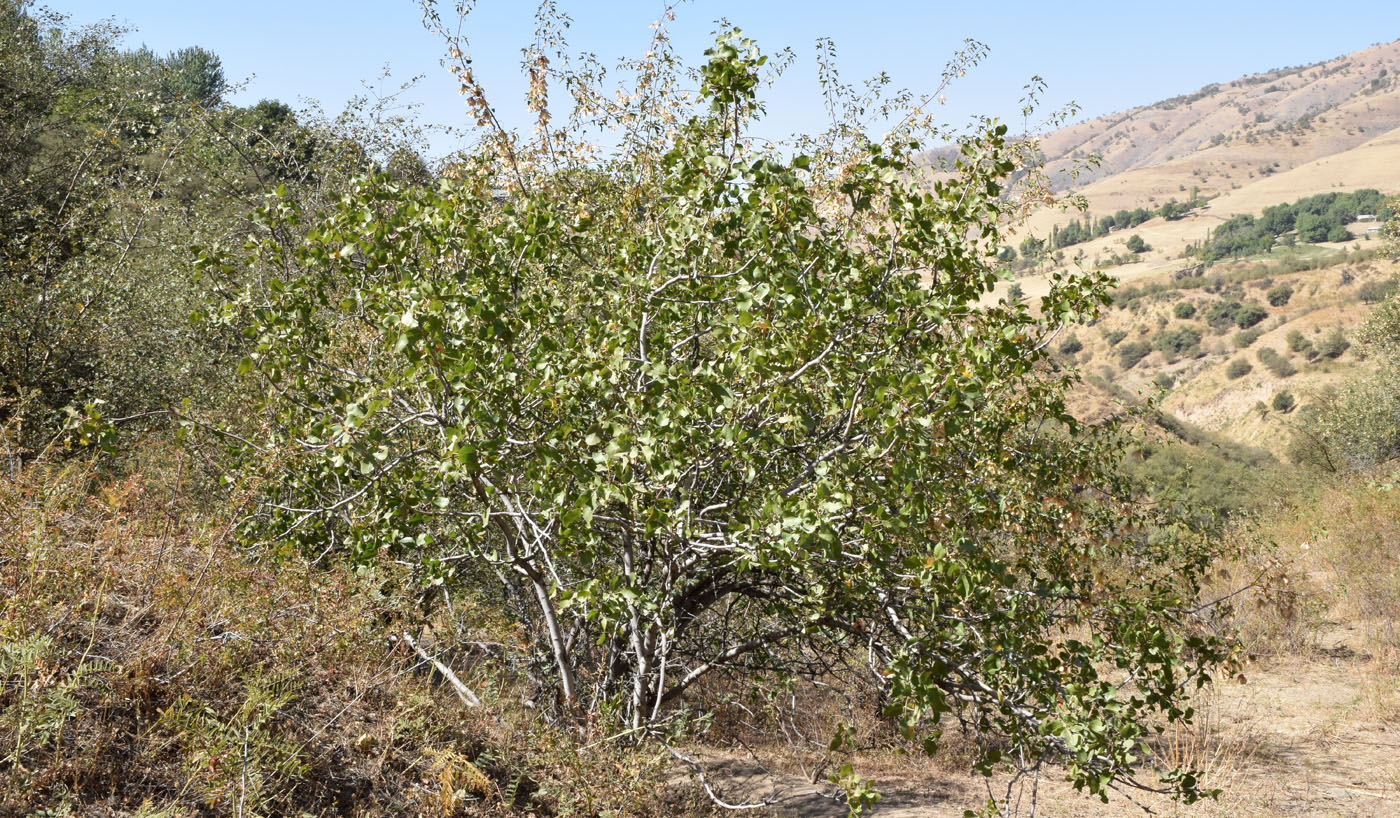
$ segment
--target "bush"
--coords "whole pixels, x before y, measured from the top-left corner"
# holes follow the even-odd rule
[[[1197,352],[1202,338],[1202,333],[1194,328],[1182,326],[1164,330],[1157,333],[1152,342],[1152,347],[1161,351],[1169,357]]]
[[[1351,345],[1340,328],[1335,328],[1316,343],[1316,350],[1321,356],[1331,359],[1336,359],[1346,352]]]
[[[1242,305],[1235,315],[1235,323],[1242,329],[1247,329],[1257,324],[1267,318],[1268,312],[1262,305],[1251,303]]]
[[[1271,405],[1274,410],[1284,413],[1291,411],[1296,406],[1296,400],[1292,394],[1286,390],[1276,393],[1271,402]]]
[[[247,251],[210,249],[199,262],[207,271],[272,259],[284,277],[234,307],[259,349],[242,366],[262,387],[263,427],[243,454],[264,502],[242,531],[250,545],[414,566],[424,587],[495,601],[531,658],[531,699],[561,722],[639,736],[713,713],[705,685],[722,676],[726,696],[761,699],[813,675],[882,700],[884,713],[932,752],[941,718],[978,725],[973,764],[989,770],[1001,759],[1067,759],[1067,777],[1096,794],[1130,778],[1155,727],[1188,719],[1182,697],[1214,675],[1226,652],[1195,614],[1202,579],[1222,548],[1185,520],[1151,519],[1110,468],[1124,453],[1092,424],[1067,423],[1072,373],[1054,372],[1040,343],[1069,314],[1090,315],[1107,301],[1108,277],[1089,272],[1057,279],[1035,312],[1020,305],[982,310],[1003,238],[997,212],[1028,148],[997,124],[964,140],[968,156],[932,197],[911,180],[922,143],[901,130],[880,144],[854,137],[812,158],[749,138],[764,59],[752,42],[726,30],[698,72],[698,98],[646,94],[624,104],[638,126],[586,169],[554,138],[598,130],[591,108],[535,139],[489,130],[457,179],[433,188],[407,188],[370,176],[325,211],[310,214],[275,197],[262,217],[267,236]],[[648,88],[674,88],[690,76],[668,59],[637,63]],[[1197,794],[1196,774],[1182,770],[1167,786]],[[291,223],[315,225],[301,242],[281,240]],[[878,690],[861,680],[873,656]],[[482,94],[463,69],[469,101]]]
[[[1127,331],[1115,329],[1113,330],[1105,330],[1103,334],[1110,347],[1115,346],[1127,337]]]
[[[1270,305],[1277,307],[1283,306],[1287,304],[1293,294],[1293,290],[1291,286],[1287,284],[1281,284],[1268,290],[1266,294],[1266,299]]]
[[[1382,280],[1369,280],[1361,284],[1357,289],[1357,295],[1364,303],[1373,304],[1384,301],[1395,295],[1400,288],[1400,278],[1392,277]]]
[[[1126,241],[1126,249],[1135,254],[1140,254],[1148,251],[1152,248],[1138,234],[1134,234]]]
[[[1197,309],[1193,302],[1185,301],[1179,301],[1173,307],[1173,313],[1176,318],[1184,320],[1192,318],[1196,314]]]
[[[1132,368],[1153,351],[1153,345],[1146,341],[1131,341],[1120,344],[1117,349],[1120,360],[1120,366],[1124,371]]]
[[[1226,372],[1228,378],[1233,380],[1244,376],[1250,373],[1254,367],[1246,360],[1242,358],[1237,358],[1228,365]]]
[[[1083,349],[1083,344],[1077,336],[1078,335],[1071,333],[1064,341],[1059,348],[1060,353],[1064,355],[1075,355]]]
[[[1169,373],[1163,371],[1157,373],[1153,379],[1153,384],[1163,390],[1170,390],[1175,384],[1175,378]]]
[[[1290,331],[1287,336],[1286,340],[1289,350],[1292,352],[1300,354],[1307,360],[1311,361],[1317,358],[1319,354],[1313,343],[1309,340],[1299,331],[1295,329]]]
[[[1218,330],[1222,330],[1227,327],[1236,323],[1236,318],[1243,306],[1239,301],[1231,300],[1221,300],[1208,305],[1203,314],[1203,320],[1212,327]]]
[[[1248,347],[1254,343],[1262,334],[1260,330],[1256,328],[1237,332],[1232,338],[1232,342],[1236,349],[1243,349]]]
[[[1276,377],[1289,377],[1296,374],[1297,370],[1288,359],[1269,347],[1263,347],[1257,351],[1256,356]]]

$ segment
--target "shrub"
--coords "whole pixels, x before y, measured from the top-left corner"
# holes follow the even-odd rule
[[[1163,330],[1157,333],[1153,340],[1152,347],[1169,356],[1188,354],[1198,351],[1202,336],[1201,331],[1185,326],[1180,326],[1170,329]]]
[[[1289,377],[1295,374],[1297,370],[1288,359],[1269,347],[1263,347],[1257,351],[1256,356],[1276,377]]]
[[[1227,368],[1226,372],[1228,379],[1237,379],[1250,373],[1254,367],[1246,360],[1242,358],[1238,358],[1231,361]]]
[[[1292,394],[1288,390],[1283,390],[1274,395],[1271,405],[1274,410],[1284,413],[1291,411],[1296,406],[1296,400]]]
[[[1293,294],[1293,290],[1291,286],[1287,284],[1281,284],[1268,290],[1266,294],[1266,299],[1270,305],[1277,307],[1286,305]]]
[[[1361,284],[1357,289],[1357,295],[1364,303],[1373,304],[1386,300],[1395,295],[1400,286],[1400,278],[1391,277],[1383,280],[1369,280]]]
[[[1154,385],[1163,390],[1170,390],[1175,384],[1175,378],[1169,373],[1163,371],[1157,373],[1153,379]]]
[[[811,158],[749,138],[763,61],[754,43],[726,30],[698,72],[698,99],[648,94],[622,104],[641,121],[591,168],[564,139],[598,128],[591,108],[535,139],[489,130],[458,180],[425,190],[366,178],[330,208],[311,214],[275,197],[261,217],[268,236],[249,251],[209,249],[199,266],[216,270],[270,258],[285,276],[234,308],[259,348],[242,367],[262,385],[263,428],[244,454],[266,495],[242,531],[250,544],[416,566],[426,587],[498,601],[532,659],[533,700],[561,721],[639,735],[709,713],[699,683],[720,677],[736,697],[764,697],[790,681],[874,662],[884,713],[932,752],[942,717],[977,725],[978,770],[1004,759],[1067,759],[1067,777],[1096,794],[1130,778],[1155,727],[1188,718],[1181,696],[1214,675],[1226,652],[1195,617],[1200,581],[1222,547],[1163,518],[1153,537],[1123,536],[1153,525],[1110,468],[1123,453],[1092,425],[1072,423],[1066,401],[1075,376],[1050,370],[1041,342],[1068,314],[1090,315],[1107,301],[1108,277],[1085,272],[1054,281],[1039,310],[980,307],[995,278],[1004,196],[1029,148],[997,124],[964,140],[968,156],[932,196],[911,180],[921,143],[901,129],[881,144],[854,137]],[[638,63],[648,88],[673,89],[689,74],[668,59]],[[1167,785],[1197,796],[1196,774],[1182,769]],[[281,241],[290,223],[314,224],[302,242]],[[482,93],[463,69],[469,100]]]
[[[1140,254],[1148,251],[1152,248],[1137,234],[1133,234],[1126,242],[1126,249],[1135,254]]]
[[[1242,305],[1235,315],[1235,323],[1242,329],[1247,329],[1257,324],[1262,321],[1268,316],[1268,312],[1262,305],[1252,303]]]
[[[1221,300],[1208,305],[1203,314],[1203,320],[1213,328],[1220,330],[1236,323],[1236,318],[1243,306],[1239,301],[1231,300]]]
[[[1131,341],[1120,344],[1117,349],[1120,360],[1120,366],[1124,371],[1132,368],[1153,351],[1153,345],[1146,341]]]
[[[1103,334],[1110,347],[1115,346],[1127,337],[1127,331],[1116,329],[1111,330],[1105,330]]]
[[[1316,344],[1317,351],[1321,356],[1331,359],[1336,359],[1346,352],[1350,347],[1350,343],[1346,338],[1342,330],[1338,327],[1325,335]]]
[[[1072,333],[1063,341],[1059,348],[1060,353],[1066,355],[1075,355],[1083,349],[1083,344],[1076,334]]]
[[[1196,314],[1197,309],[1193,302],[1185,301],[1179,301],[1173,307],[1173,313],[1176,318],[1184,320],[1192,318]]]
[[[1263,334],[1259,329],[1255,328],[1238,332],[1232,337],[1232,343],[1236,349],[1243,349],[1249,347]]]

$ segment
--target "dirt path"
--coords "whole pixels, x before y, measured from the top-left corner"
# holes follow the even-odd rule
[[[1247,684],[1222,687],[1201,710],[1201,730],[1172,742],[1165,752],[1204,769],[1210,782],[1225,791],[1220,800],[1186,807],[1159,800],[1144,801],[1161,816],[1346,816],[1350,818],[1389,818],[1400,815],[1400,690],[1394,677],[1372,672],[1369,659],[1340,644],[1314,658],[1276,660],[1254,667]],[[775,802],[773,806],[747,814],[833,818],[846,816],[846,809],[829,795],[830,787],[816,786],[800,774],[770,773],[748,757],[708,752],[702,759],[715,792],[733,803]],[[986,791],[982,780],[948,774],[926,764],[910,764],[902,771],[886,762],[871,766],[884,800],[869,814],[877,818],[957,818],[982,804]],[[1076,793],[1063,782],[1051,780],[1041,784],[1037,814],[1049,818],[1101,818],[1145,815],[1140,808],[1119,797],[1106,805]]]

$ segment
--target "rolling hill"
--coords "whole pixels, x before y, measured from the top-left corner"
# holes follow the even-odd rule
[[[1381,244],[1368,238],[1365,225],[1353,224],[1349,241],[1299,245],[1204,267],[1188,250],[1236,214],[1260,215],[1265,208],[1323,193],[1375,188],[1388,195],[1400,193],[1400,44],[1399,40],[1312,65],[1274,70],[1220,82],[1168,100],[1064,127],[1040,138],[1045,168],[1057,190],[1082,196],[1091,219],[1138,208],[1154,211],[1169,201],[1200,203],[1185,214],[1169,220],[1158,214],[1134,226],[1063,248],[1032,269],[1022,268],[993,297],[1004,297],[1013,286],[1030,299],[1046,292],[1053,271],[1077,266],[1110,270],[1120,281],[1119,298],[1094,329],[1079,333],[1083,349],[1071,357],[1090,378],[1085,401],[1101,403],[1106,394],[1143,395],[1164,388],[1162,409],[1194,427],[1283,456],[1292,414],[1268,409],[1273,397],[1286,390],[1303,406],[1363,362],[1352,354],[1308,359],[1288,349],[1286,336],[1296,331],[1313,340],[1337,328],[1350,335],[1370,311],[1356,289],[1369,281],[1378,287],[1400,274],[1400,268],[1375,253]],[[1199,316],[1184,320],[1171,311],[1178,302],[1189,301],[1201,311],[1221,300],[1264,305],[1269,311],[1254,340],[1242,344],[1234,326],[1209,327]],[[1013,242],[1045,238],[1087,214],[1043,208],[1016,229]],[[1183,327],[1202,336],[1189,355],[1156,349],[1158,334]],[[1259,349],[1280,351],[1297,372],[1278,376],[1256,358]],[[1264,290],[1285,284],[1297,294],[1285,305],[1267,305]],[[1125,366],[1123,344],[1153,345],[1152,352]],[[1227,368],[1239,358],[1253,365],[1247,376],[1230,377]],[[1125,245],[1136,234],[1150,249],[1133,254]],[[1188,268],[1196,278],[1179,280]]]

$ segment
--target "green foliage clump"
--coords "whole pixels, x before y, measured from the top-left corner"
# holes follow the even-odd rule
[[[1235,358],[1227,367],[1226,374],[1229,379],[1237,379],[1250,373],[1253,369],[1252,365],[1246,360],[1242,358]]]
[[[1301,331],[1294,329],[1287,334],[1286,339],[1287,346],[1290,352],[1301,354],[1308,360],[1312,360],[1318,357],[1318,353],[1311,341],[1306,338]]]
[[[1235,323],[1238,315],[1244,306],[1238,300],[1220,300],[1212,303],[1203,311],[1202,318],[1207,324],[1219,331],[1224,329]]]
[[[1184,355],[1193,355],[1198,353],[1202,335],[1201,331],[1189,326],[1178,326],[1170,329],[1165,329],[1157,333],[1152,340],[1152,347],[1162,352],[1169,357]]]
[[[1104,337],[1110,347],[1116,346],[1127,337],[1128,333],[1120,329],[1104,330]]]
[[[1280,464],[1267,452],[1240,444],[1202,429],[1165,413],[1157,412],[1151,418],[1164,434],[1138,446],[1134,456],[1125,460],[1125,467],[1156,501],[1173,507],[1178,514],[1196,516],[1202,521],[1222,521],[1237,515],[1258,510],[1275,497]]]
[[[1400,456],[1400,304],[1393,298],[1378,306],[1358,334],[1367,354],[1378,363],[1373,370],[1353,375],[1337,388],[1329,390],[1304,406],[1288,451],[1289,460],[1334,472],[1341,472],[1369,468]],[[1336,328],[1317,342],[1318,351],[1326,357],[1339,357],[1350,345],[1340,329]]]
[[[1362,283],[1357,289],[1357,296],[1364,304],[1375,304],[1384,301],[1394,296],[1400,289],[1400,277],[1392,276],[1382,280],[1369,280]]]
[[[1343,225],[1355,220],[1359,213],[1376,213],[1384,220],[1389,218],[1394,211],[1377,190],[1364,189],[1345,193],[1326,193],[1300,199],[1291,204],[1282,204],[1266,208],[1258,218],[1248,214],[1236,215],[1212,230],[1210,237],[1195,251],[1202,260],[1209,261],[1268,252],[1279,237],[1286,235],[1291,238],[1295,230],[1297,239],[1308,243],[1349,241],[1352,237]]]
[[[1315,346],[1319,355],[1331,359],[1336,359],[1346,352],[1351,345],[1340,327],[1336,327],[1318,340]]]
[[[1136,340],[1120,344],[1117,348],[1121,369],[1128,370],[1135,366],[1153,351],[1153,344],[1145,340]]]
[[[1256,353],[1257,358],[1277,377],[1289,377],[1296,374],[1297,370],[1287,358],[1281,355],[1271,347],[1262,347]]]
[[[288,107],[268,100],[246,109],[224,102],[225,81],[218,56],[196,46],[161,56],[144,48],[129,52],[117,48],[122,32],[106,24],[76,29],[55,15],[9,0],[0,2],[0,301],[0,421],[15,420],[21,457],[56,447],[78,418],[106,418],[139,432],[157,428],[186,397],[205,404],[228,397],[228,372],[247,344],[234,328],[189,320],[220,294],[240,290],[245,284],[220,268],[191,276],[188,247],[217,242],[241,243],[249,234],[251,216],[271,187],[281,183],[292,197],[313,201],[330,194],[347,175],[373,169],[367,145],[331,128],[301,126]]]
[[[1247,329],[1254,326],[1267,318],[1268,312],[1263,306],[1255,303],[1248,303],[1240,306],[1234,316],[1235,323],[1242,329]]]
[[[1173,307],[1173,314],[1176,318],[1184,320],[1189,319],[1195,316],[1197,309],[1194,303],[1189,301],[1179,301]]]
[[[1271,306],[1280,307],[1286,305],[1293,295],[1293,290],[1291,286],[1285,283],[1274,287],[1268,290],[1266,294],[1266,299]]]
[[[1059,350],[1062,355],[1075,355],[1083,349],[1083,344],[1076,334],[1072,333],[1061,343]]]
[[[1282,390],[1274,395],[1270,404],[1274,410],[1284,413],[1291,411],[1296,405],[1296,398],[1287,390]]]
[[[1235,333],[1232,337],[1232,344],[1237,349],[1243,349],[1252,345],[1263,333],[1257,328],[1253,328]]]
[[[1065,405],[1076,376],[1049,366],[1043,339],[1060,326],[1096,318],[1111,282],[1097,272],[1058,275],[1038,305],[981,303],[995,285],[1008,188],[1037,154],[990,121],[960,142],[960,163],[928,190],[915,183],[918,117],[877,144],[844,127],[790,151],[750,137],[764,56],[733,30],[722,32],[700,70],[699,103],[681,95],[685,75],[673,60],[640,61],[639,99],[527,138],[490,128],[455,178],[431,189],[366,175],[335,203],[312,211],[280,195],[258,216],[263,236],[244,251],[208,247],[199,267],[281,271],[223,315],[256,344],[242,368],[260,392],[261,433],[240,452],[265,501],[242,529],[248,540],[371,565],[383,561],[415,565],[426,588],[493,601],[511,616],[532,660],[532,700],[563,722],[642,734],[709,711],[705,680],[719,676],[741,698],[801,681],[869,687],[906,736],[935,751],[941,719],[978,725],[975,769],[1060,759],[1070,780],[1096,794],[1130,783],[1158,726],[1190,719],[1182,697],[1214,675],[1229,651],[1197,621],[1197,591],[1222,548],[1187,519],[1154,518],[1116,474],[1124,450]],[[611,152],[572,141],[619,117],[637,120]],[[1194,771],[1165,771],[1166,788],[1191,801],[1203,794]],[[315,225],[298,240],[282,240],[296,224]]]
[[[1151,249],[1149,245],[1138,234],[1134,234],[1127,239],[1126,244],[1126,249],[1135,254],[1144,253]]]

